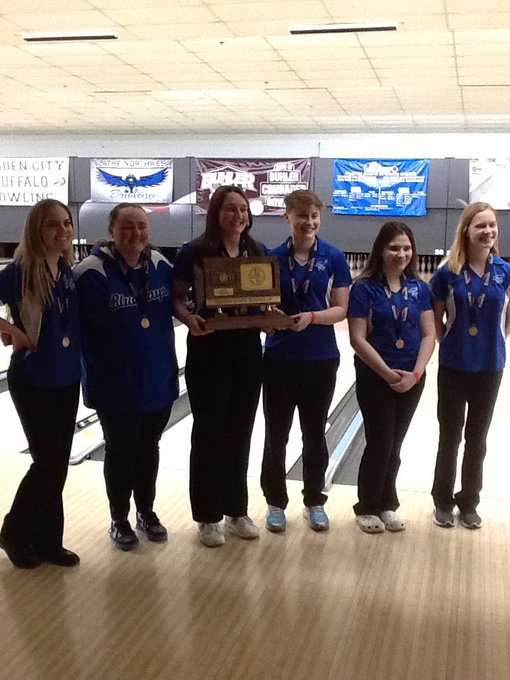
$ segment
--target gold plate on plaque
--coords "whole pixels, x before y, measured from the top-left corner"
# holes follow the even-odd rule
[[[273,269],[271,263],[265,263],[245,264],[241,263],[240,267],[241,285],[241,289],[248,291],[256,291],[265,290],[273,288]]]
[[[213,291],[214,296],[219,297],[230,297],[234,295],[234,289],[232,288],[214,288]]]

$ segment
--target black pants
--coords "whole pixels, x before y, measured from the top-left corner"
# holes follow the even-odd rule
[[[153,509],[156,490],[156,482],[159,465],[159,441],[170,416],[171,405],[160,410],[148,413],[116,412],[98,409],[98,413],[104,434],[105,446],[104,475],[112,520],[119,522],[128,518],[130,507],[130,498],[133,493],[136,507],[139,512],[146,512]]]
[[[483,463],[486,452],[486,440],[503,372],[489,372],[469,373],[440,367],[438,374],[438,416],[440,432],[432,494],[436,507],[450,512],[456,504],[461,511],[470,511],[476,508],[480,500],[479,494],[482,487]],[[458,451],[465,421],[465,444],[462,470],[461,491],[454,495]],[[467,404],[467,419],[464,418]]]
[[[325,430],[329,407],[333,398],[339,361],[337,359],[316,361],[288,360],[277,360],[264,358],[264,380],[263,397],[265,420],[265,437],[261,479],[262,489],[268,504],[285,509],[288,503],[285,460],[287,443],[295,409],[297,407],[302,431],[303,489],[304,502],[306,506],[323,505],[328,497],[322,493],[324,485],[324,478],[329,459],[325,436]]]
[[[29,447],[33,462],[20,484],[9,512],[5,518],[1,533],[20,546],[31,544],[41,554],[50,553],[62,546],[64,523],[62,495],[66,479],[79,399],[79,384],[61,387],[47,388],[36,387],[19,374],[19,369],[10,368],[8,372],[8,383],[12,399],[20,419]]]
[[[188,351],[185,373],[191,408],[194,420],[191,441],[190,474],[190,494],[193,518],[196,522],[209,523],[221,521],[224,515],[237,517],[246,515],[248,506],[247,473],[252,429],[259,399],[262,376],[262,358],[259,332],[250,330],[216,332],[210,336],[188,337]]]
[[[405,393],[398,393],[391,389],[386,382],[356,357],[355,361],[356,375],[356,392],[359,405],[363,416],[366,441],[366,446],[361,461],[358,476],[358,502],[353,508],[357,515],[377,515],[386,510],[395,510],[400,506],[396,489],[396,479],[400,464],[400,453],[402,444],[424,388],[425,375],[419,383]]]

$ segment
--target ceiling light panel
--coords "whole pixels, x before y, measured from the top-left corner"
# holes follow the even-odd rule
[[[321,24],[312,23],[292,24],[289,28],[289,33],[293,35],[321,35],[351,33],[376,32],[397,31],[397,23],[393,22],[389,23],[381,21],[382,22],[354,22],[350,23],[346,22],[329,22]]]

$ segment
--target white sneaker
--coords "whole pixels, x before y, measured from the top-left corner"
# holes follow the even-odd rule
[[[238,537],[245,539],[254,539],[259,537],[259,529],[248,516],[238,517],[233,517],[225,516],[225,528]]]
[[[397,532],[405,530],[406,526],[405,521],[400,517],[396,511],[388,510],[380,513],[380,518],[384,524],[387,531],[393,532]]]
[[[225,542],[225,537],[223,527],[220,523],[200,523],[198,529],[200,542],[209,547],[215,547],[223,545]]]

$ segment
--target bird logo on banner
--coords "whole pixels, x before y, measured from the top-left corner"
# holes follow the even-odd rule
[[[151,187],[160,184],[166,180],[168,173],[168,168],[164,168],[152,174],[138,177],[132,174],[129,174],[124,177],[111,174],[100,168],[97,168],[97,175],[99,180],[113,187],[126,187],[129,191],[130,195],[137,188]]]

